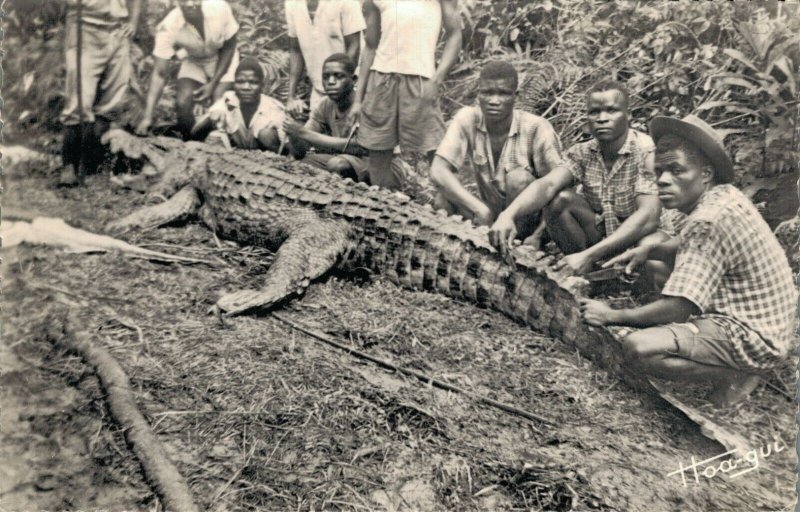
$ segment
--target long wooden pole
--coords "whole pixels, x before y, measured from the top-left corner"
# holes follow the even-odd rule
[[[76,77],[76,84],[78,111],[79,120],[78,129],[78,153],[76,157],[76,173],[79,184],[83,184],[84,178],[81,163],[83,158],[84,146],[84,119],[82,89],[82,69],[81,65],[82,61],[82,12],[83,4],[82,0],[77,0],[76,19],[76,64],[77,68]]]
[[[56,310],[46,321],[47,339],[56,346],[78,355],[93,367],[107,395],[108,406],[114,419],[123,429],[127,439],[137,457],[146,477],[161,500],[164,509],[174,512],[198,512],[185,480],[165,454],[165,450],[156,437],[138,407],[127,376],[122,368],[106,349],[92,344],[87,334],[75,329],[77,322],[71,313],[66,308]]]

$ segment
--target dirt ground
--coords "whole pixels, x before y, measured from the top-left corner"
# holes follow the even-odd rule
[[[792,510],[795,502],[794,410],[791,401],[774,388],[791,393],[794,374],[790,362],[742,406],[725,413],[762,446],[778,441],[780,451],[761,452],[758,468],[736,478],[720,473],[712,478],[668,475],[678,468],[725,452],[682,415],[633,391],[554,339],[540,335],[494,312],[425,292],[403,290],[375,276],[334,274],[311,286],[306,296],[283,307],[287,318],[325,332],[351,347],[544,416],[549,423],[535,423],[387,371],[319,343],[267,314],[220,320],[205,313],[223,291],[256,286],[271,262],[269,252],[216,241],[203,225],[193,222],[132,235],[126,240],[148,248],[216,261],[216,266],[165,264],[111,254],[68,254],[52,248],[24,246],[3,250],[2,368],[0,454],[5,462],[0,478],[0,510],[161,510],[106,406],[103,393],[89,368],[77,358],[54,350],[41,335],[46,315],[54,303],[67,304],[78,312],[95,343],[107,347],[129,375],[140,405],[168,455],[185,476],[201,510],[518,510],[717,511]],[[5,168],[3,213],[62,217],[72,225],[95,232],[145,201],[136,191],[113,192],[107,176],[91,176],[86,189],[52,189],[53,178],[39,169]]]

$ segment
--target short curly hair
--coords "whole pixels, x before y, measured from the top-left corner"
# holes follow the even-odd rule
[[[323,63],[323,66],[329,62],[338,62],[343,64],[345,69],[350,75],[354,75],[356,66],[351,57],[344,53],[334,53],[327,57]]]
[[[503,61],[496,60],[489,62],[482,67],[479,77],[480,80],[495,80],[510,79],[513,83],[514,90],[516,89],[518,84],[518,74],[515,68],[510,63]]]
[[[626,109],[628,108],[630,103],[630,95],[628,90],[624,83],[616,80],[604,79],[593,84],[586,92],[586,99],[593,93],[612,91],[618,91],[623,97]]]
[[[256,76],[260,83],[263,83],[265,79],[265,74],[263,68],[260,63],[256,58],[251,57],[247,57],[242,59],[236,68],[234,76],[239,74],[240,72],[249,70],[254,72]]]

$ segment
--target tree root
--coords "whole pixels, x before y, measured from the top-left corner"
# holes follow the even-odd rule
[[[78,355],[93,367],[107,395],[108,405],[114,419],[124,429],[127,440],[138,459],[146,478],[159,497],[165,510],[176,512],[199,512],[183,477],[165,455],[165,451],[153,433],[148,423],[138,408],[127,375],[107,350],[92,344],[87,333],[76,329],[77,322],[72,312],[64,308],[57,309],[46,318],[45,325],[47,339],[56,346]]]

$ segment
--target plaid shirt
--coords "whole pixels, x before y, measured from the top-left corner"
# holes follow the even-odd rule
[[[593,139],[584,143],[575,144],[566,151],[566,162],[576,181],[582,185],[584,197],[595,212],[602,215],[606,235],[613,233],[625,219],[636,211],[636,197],[641,194],[657,194],[656,178],[653,170],[646,167],[645,162],[647,155],[655,151],[655,146],[650,136],[629,128],[627,137],[610,171],[606,169],[598,141]]]
[[[676,257],[675,267],[662,292],[666,295],[686,298],[698,306],[701,312],[728,331],[733,349],[733,355],[743,368],[762,370],[772,367],[787,355],[791,342],[797,296],[790,268],[784,252],[770,229],[751,202],[733,185],[717,185],[705,193],[694,211],[690,213],[680,234],[681,240]]]
[[[536,178],[544,176],[554,168],[563,164],[560,141],[551,124],[544,118],[530,113],[515,109],[508,136],[500,155],[498,162],[494,162],[490,139],[480,106],[468,106],[459,110],[452,120],[443,139],[436,150],[436,155],[447,161],[457,170],[461,170],[467,158],[471,160],[475,173],[475,177],[481,197],[497,214],[506,207],[506,175],[511,170],[524,169]]]

